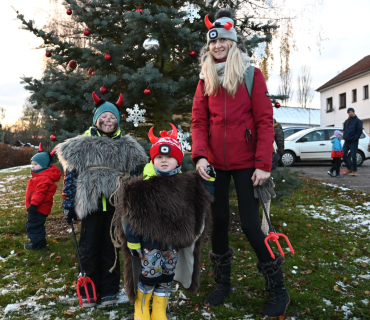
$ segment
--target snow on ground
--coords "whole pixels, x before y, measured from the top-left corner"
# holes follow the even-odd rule
[[[26,166],[21,166],[9,168],[3,169],[0,170],[0,173],[8,173],[17,172],[22,170],[26,168],[30,168],[32,166],[30,165],[24,165]]]

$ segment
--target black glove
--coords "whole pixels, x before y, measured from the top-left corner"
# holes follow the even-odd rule
[[[142,252],[141,248],[137,249],[130,249],[131,254],[133,257],[137,257],[141,259],[142,257]]]
[[[260,189],[263,199],[263,202],[266,203],[269,201],[271,201],[271,199],[276,197],[276,195],[274,191],[274,188],[275,186],[271,177],[261,185],[256,187],[254,187],[254,196],[255,198],[259,198],[259,194],[257,188],[257,187],[260,188]],[[262,199],[260,199],[261,200],[262,202]]]
[[[77,220],[77,218],[74,208],[69,208],[71,209],[63,209],[63,214],[68,224],[70,224],[72,221],[72,219]]]
[[[206,168],[205,171],[211,178],[216,178],[216,173],[214,167],[209,164]]]
[[[37,206],[32,204],[27,208],[27,212],[30,214],[36,214],[37,210]]]

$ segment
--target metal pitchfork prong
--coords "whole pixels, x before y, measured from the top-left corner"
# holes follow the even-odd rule
[[[275,256],[268,243],[268,240],[271,240],[275,242],[282,256],[284,257],[284,253],[280,245],[278,240],[279,236],[283,237],[286,241],[292,254],[294,255],[294,250],[287,236],[283,234],[279,233],[276,233],[273,228],[269,218],[267,212],[263,198],[261,191],[259,186],[257,186],[257,190],[263,207],[263,210],[269,226],[269,234],[265,239],[264,241],[267,248],[272,258],[275,259]]]
[[[88,284],[90,283],[92,287],[94,298],[96,303],[97,299],[95,287],[95,286],[93,282],[90,278],[85,275],[87,274],[83,272],[81,260],[79,252],[79,250],[75,233],[73,223],[71,220],[71,224],[72,232],[73,236],[77,254],[79,262],[80,271],[76,286],[78,298],[79,298],[80,305],[82,306],[83,304],[82,298],[80,292],[80,287],[84,287],[87,299],[90,304],[92,302],[91,301],[88,290],[87,285]]]

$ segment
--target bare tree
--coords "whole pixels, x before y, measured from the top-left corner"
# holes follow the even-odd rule
[[[284,106],[287,106],[287,102],[291,100],[292,94],[292,85],[291,87],[292,81],[292,74],[291,70],[285,70],[285,72],[280,75],[280,81],[278,93],[280,96],[283,95],[287,97],[284,101],[283,99]]]
[[[22,120],[20,122],[29,133],[32,139],[38,139],[40,135],[42,128],[42,110],[40,109],[36,109],[29,100],[29,98],[27,98],[23,107],[23,117],[19,120]]]
[[[307,108],[312,101],[314,96],[314,91],[311,87],[311,82],[312,80],[310,72],[310,68],[306,65],[305,65],[300,68],[299,73],[297,79],[298,88],[297,93],[297,99],[299,103],[303,108]]]

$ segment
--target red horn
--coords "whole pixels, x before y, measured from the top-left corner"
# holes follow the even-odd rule
[[[92,93],[92,94],[95,104],[98,104],[99,103],[101,99],[95,94],[95,92]]]
[[[43,152],[42,145],[42,144],[40,141],[39,148],[39,152]]]
[[[208,29],[210,29],[214,27],[214,26],[209,20],[209,16],[208,13],[205,17],[205,23]]]
[[[230,22],[227,22],[224,26],[224,28],[228,30],[232,28],[233,26],[234,25]]]
[[[56,151],[55,147],[52,152],[50,154],[51,158],[55,153]]]
[[[121,93],[120,94],[118,101],[117,100],[116,104],[120,109],[122,107],[123,101],[123,97]]]
[[[151,143],[154,144],[160,139],[156,137],[153,133],[154,125],[150,130],[148,136]]]
[[[176,127],[171,123],[170,124],[172,128],[172,133],[170,137],[174,139],[177,139],[178,133],[178,131]]]

